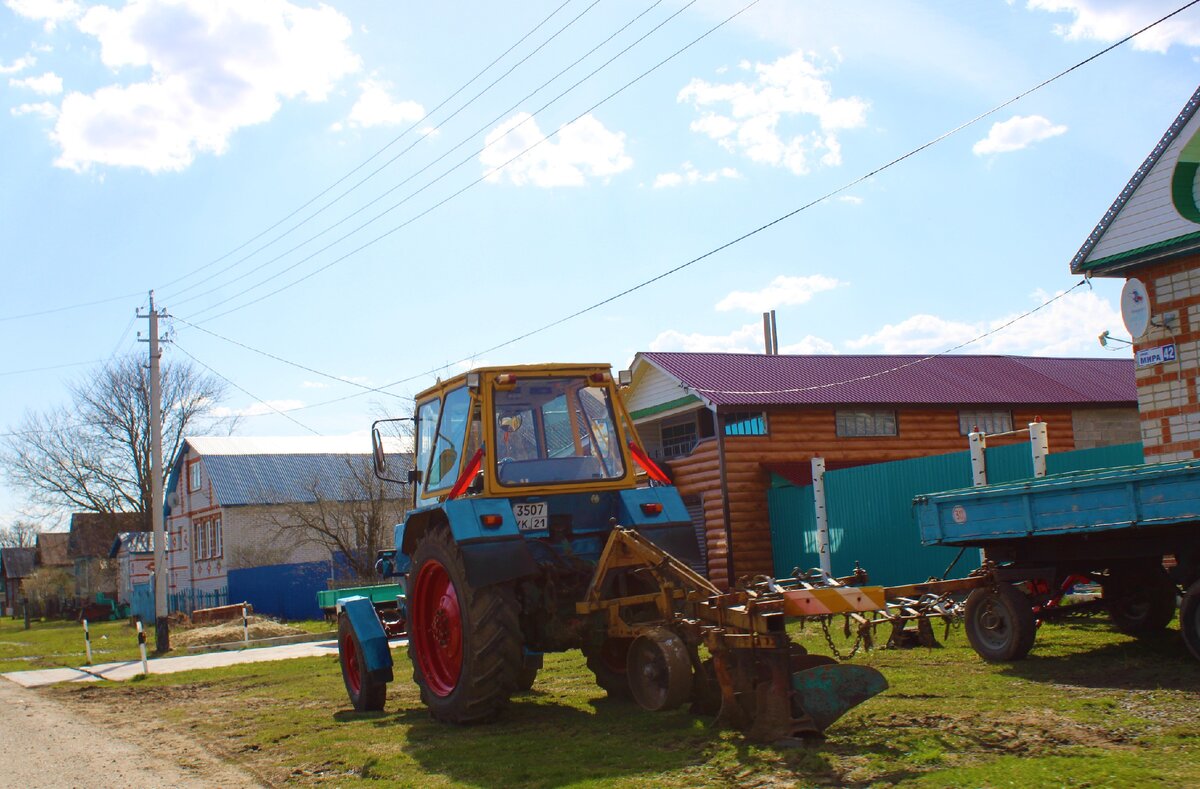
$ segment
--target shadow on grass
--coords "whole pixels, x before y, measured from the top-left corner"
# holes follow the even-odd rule
[[[384,738],[391,732],[404,743],[401,750],[426,773],[480,787],[557,787],[592,782],[633,782],[653,785],[659,777],[671,775],[676,783],[695,771],[705,783],[741,784],[749,775],[758,780],[765,776],[782,785],[848,785],[834,765],[845,756],[869,756],[900,768],[888,771],[888,780],[899,781],[922,773],[899,767],[904,751],[880,737],[861,742],[853,724],[832,740],[817,739],[774,745],[751,743],[739,732],[715,728],[712,717],[692,715],[685,709],[652,714],[631,703],[601,698],[590,699],[586,708],[556,703],[552,695],[535,692],[517,696],[498,720],[485,725],[457,726],[435,721],[425,707],[408,707],[377,713],[356,713],[345,709],[333,715],[337,721],[366,720]]]
[[[1169,629],[1118,643],[1108,643],[1089,648],[1084,644],[1069,653],[1040,654],[1037,648],[1025,659],[1003,667],[999,673],[1032,681],[1099,689],[1151,690],[1160,689],[1200,692],[1200,664],[1193,660],[1184,645],[1178,630]],[[1111,634],[1113,628],[1105,621],[1088,621],[1070,624],[1071,630]],[[1039,641],[1045,641],[1044,652],[1057,647],[1052,629],[1038,636]]]

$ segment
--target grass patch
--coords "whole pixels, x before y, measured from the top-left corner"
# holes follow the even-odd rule
[[[78,622],[57,620],[45,621],[33,620],[29,630],[24,630],[24,619],[1,618],[0,623],[0,673],[25,670],[64,667],[76,667],[86,665],[86,653],[83,626]],[[110,622],[88,622],[94,663],[112,662],[139,659],[136,629],[125,620]]]
[[[1183,649],[1176,630],[1136,642],[1098,620],[1043,627],[1030,659],[1010,665],[984,664],[967,646],[961,631],[952,632],[944,648],[870,652],[854,659],[881,669],[892,688],[848,714],[828,731],[827,739],[792,748],[755,745],[683,710],[654,714],[604,698],[577,652],[549,656],[532,692],[516,696],[498,723],[455,728],[431,720],[419,699],[405,650],[394,650],[396,678],[383,713],[358,714],[349,709],[336,658],[311,658],[150,677],[136,684],[110,683],[55,687],[46,691],[113,726],[132,719],[157,720],[195,738],[274,783],[441,787],[946,786],[1184,786],[1200,775],[1200,737],[1193,723],[1200,699],[1200,667]],[[827,653],[820,631],[810,628],[799,637],[814,652]]]

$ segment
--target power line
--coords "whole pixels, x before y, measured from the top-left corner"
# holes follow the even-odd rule
[[[1086,278],[1068,289],[1045,301],[1041,304],[980,335],[945,350],[914,359],[899,365],[873,373],[841,381],[816,385],[770,390],[730,390],[696,387],[687,387],[693,391],[709,394],[742,395],[775,395],[800,393],[835,388],[874,379],[945,356],[993,335],[1030,316],[1059,300],[1080,287],[1088,283]]]
[[[268,408],[302,428],[318,436],[322,434],[291,416],[287,411],[282,410],[251,393],[230,379],[201,361],[185,349],[179,345],[177,341],[172,341],[173,346],[187,356],[194,362],[253,400]]]
[[[562,126],[546,135],[503,163],[407,220],[290,283],[247,302],[205,319],[207,322],[255,304],[297,285],[360,252],[418,220],[482,182],[495,173],[500,171],[534,149],[558,135],[560,131],[595,110],[762,1],[754,0],[739,10],[617,89]],[[279,277],[365,228],[468,162],[534,117],[543,110],[607,66],[697,1],[690,2],[597,68],[533,113],[527,119],[507,130],[504,134],[489,143],[400,201],[330,244],[257,283],[194,314],[193,318],[215,309]]]
[[[178,321],[189,327],[236,346],[293,367],[342,383],[357,387],[364,390],[364,393],[373,392],[404,400],[412,400],[380,388],[371,387],[349,379],[324,372],[248,345],[192,323],[185,319],[174,316],[170,316],[172,320]]]
[[[435,125],[425,130],[423,134],[395,155],[320,208],[266,243],[212,275],[218,277],[270,247],[330,208],[395,162],[467,108],[568,29],[602,0],[595,0],[587,7],[480,91]],[[234,250],[202,268],[206,268],[236,252],[277,227],[326,194],[421,124],[525,40],[572,0],[567,0],[538,25],[423,117],[410,126],[381,149],[340,179],[278,222]],[[379,200],[382,196],[293,248],[225,284],[227,286],[304,246]],[[175,298],[200,285],[196,282],[171,295],[176,305],[210,294],[214,289],[181,301]]]
[[[102,299],[24,313],[5,316],[0,316],[0,322],[5,322],[27,318],[36,317],[115,302],[139,295],[141,291],[125,294]]]
[[[31,373],[50,371],[95,364],[100,363],[105,361],[105,359],[96,359],[92,360],[61,364],[57,365],[0,372],[0,377],[5,377]]]
[[[335,222],[285,251],[232,279],[201,293],[174,303],[178,306],[214,293],[257,272],[297,251],[371,207],[424,173],[493,125],[562,76],[627,29],[660,4],[663,0],[658,0],[635,16],[601,42],[593,47],[515,103],[464,137],[455,145],[390,188]],[[591,72],[533,112],[527,119],[507,130],[501,135],[477,150],[384,210],[326,245],[237,293],[203,309],[193,315],[195,317],[217,308],[223,304],[260,287],[324,253],[368,227],[473,160],[487,149],[497,144],[521,126],[527,123],[627,52],[694,4],[696,0],[690,1],[667,18]],[[556,130],[551,135],[526,149],[492,172],[498,171],[550,137],[557,135]],[[575,118],[575,121],[600,106],[601,102]],[[399,153],[396,158],[412,148],[422,137]],[[427,211],[400,226],[404,227],[424,215]],[[486,178],[486,175],[468,185],[468,189]],[[458,196],[465,188],[452,195],[450,199]],[[349,254],[355,254],[364,247]],[[401,228],[394,228],[392,232]]]

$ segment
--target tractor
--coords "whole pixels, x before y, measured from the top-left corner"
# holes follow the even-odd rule
[[[842,613],[877,611],[884,607],[881,588],[862,585],[863,578],[749,578],[731,590],[719,590],[700,573],[697,533],[676,489],[642,447],[607,364],[556,364],[475,369],[419,393],[415,403],[414,462],[406,480],[414,489],[413,507],[395,530],[395,549],[411,561],[405,587],[413,678],[434,719],[455,724],[481,723],[498,717],[514,694],[533,686],[544,653],[580,648],[598,685],[612,697],[631,699],[648,710],[666,710],[690,702],[694,712],[712,714],[764,741],[818,734],[847,710],[887,687],[877,670],[806,653],[784,630],[787,617],[820,618]],[[385,632],[368,598],[338,600],[340,663],[350,701],[357,711],[382,710],[393,668]],[[372,427],[376,475],[390,480],[381,431],[387,419]]]

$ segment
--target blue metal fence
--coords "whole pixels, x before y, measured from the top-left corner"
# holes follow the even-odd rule
[[[168,594],[168,609],[170,613],[183,613],[189,615],[197,610],[227,605],[230,600],[227,586],[216,590],[208,591],[193,589],[182,589]]]
[[[941,576],[958,553],[957,549],[922,546],[912,512],[912,498],[921,494],[971,486],[970,452],[959,453],[829,471],[824,477],[833,574],[849,575],[857,561],[868,571],[874,584],[895,585]],[[779,483],[767,491],[775,574],[788,577],[797,566],[803,570],[819,566],[812,486],[799,487]],[[1048,474],[1142,463],[1140,443],[1052,454],[1047,457]],[[997,483],[1032,478],[1033,467],[1028,443],[987,449],[988,482]],[[959,578],[977,566],[977,553],[967,552],[950,575]]]
[[[131,616],[138,617],[146,625],[154,623],[156,619],[155,614],[155,603],[152,583],[134,584],[131,589],[130,606]]]
[[[229,598],[237,602],[246,601],[251,603],[256,613],[288,620],[320,619],[323,614],[316,601],[316,592],[326,588],[326,582],[330,574],[330,562],[309,562],[230,570],[228,574]]]

